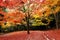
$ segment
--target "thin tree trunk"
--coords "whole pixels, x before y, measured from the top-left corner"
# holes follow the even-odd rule
[[[27,32],[29,34],[31,33],[29,32],[29,27],[31,26],[29,24],[30,13],[29,13],[29,5],[28,5],[28,12],[27,12]],[[28,3],[29,4],[29,3]]]
[[[56,29],[58,29],[58,14],[54,14],[56,23]]]
[[[27,23],[27,33],[30,34],[29,29],[30,25],[29,27],[29,13],[28,11]]]

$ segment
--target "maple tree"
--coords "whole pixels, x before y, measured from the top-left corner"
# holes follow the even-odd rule
[[[3,28],[6,28],[6,26],[11,27],[9,26],[14,25],[21,24],[27,26],[25,25],[30,26],[30,25],[35,26],[46,25],[49,25],[50,21],[54,19],[54,18],[49,15],[53,14],[55,17],[55,19],[56,21],[57,22],[56,15],[56,13],[60,10],[60,6],[58,5],[60,5],[59,0],[54,1],[56,0],[17,0],[19,1],[15,0],[0,0],[0,26],[1,24]],[[58,23],[55,24],[58,26],[57,24]],[[47,23],[46,21],[47,19]],[[45,20],[45,21],[44,22],[44,20]],[[45,22],[46,22],[46,23],[45,24]],[[30,23],[31,23],[32,24],[30,24]]]

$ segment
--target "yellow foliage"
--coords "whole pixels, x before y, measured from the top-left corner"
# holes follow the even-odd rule
[[[10,27],[11,25],[11,23],[10,22],[6,22],[6,24],[2,24],[2,28]]]
[[[55,8],[54,13],[54,14],[58,12],[59,10],[60,12],[60,6],[59,6]]]
[[[37,14],[33,15],[33,18],[37,18],[41,17]]]

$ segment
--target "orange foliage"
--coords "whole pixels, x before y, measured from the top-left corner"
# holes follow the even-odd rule
[[[21,0],[25,3],[28,1],[26,0]]]
[[[5,13],[5,12],[3,12],[0,7],[0,14],[3,14],[5,16],[3,17],[4,19],[2,21],[0,21],[0,24],[4,23],[4,22],[21,23],[23,18],[26,16],[22,12]],[[41,7],[43,8],[43,10],[42,9],[34,10],[34,12],[32,13],[34,15],[34,14],[38,14],[39,16],[43,16],[43,12],[46,11],[46,14],[45,15],[49,16],[49,14],[51,12],[51,9],[49,7],[42,7],[43,3],[45,3],[44,6],[48,6],[46,4],[53,6],[55,5],[55,3],[57,3],[57,2],[52,2],[48,0],[45,1],[45,0],[40,1],[40,0],[34,0],[34,2],[39,3],[39,4],[42,3]],[[15,6],[19,6],[22,5],[27,2],[27,0],[5,0],[4,2],[3,0],[0,0],[0,6],[8,7],[8,8],[15,7]],[[58,7],[55,9],[54,13],[56,13],[57,11],[60,10],[60,7],[59,8]],[[34,7],[32,6],[32,8]],[[31,0],[30,0],[32,2]],[[45,10],[43,11],[43,10]],[[32,10],[33,10],[33,9]],[[42,11],[41,10],[42,10]]]
[[[43,14],[40,10],[41,9],[39,9],[35,11],[35,14],[38,14],[40,17],[44,15]]]
[[[21,12],[17,12],[9,13],[5,13],[0,11],[0,14],[4,15],[3,19],[4,20],[0,21],[0,25],[5,23],[6,22],[10,22],[16,24],[17,23],[21,23],[25,15],[23,15],[25,14]],[[2,18],[1,16],[0,19]]]
[[[6,19],[4,18],[6,14],[6,13],[0,11],[0,25],[6,22]],[[4,16],[1,16],[2,15]]]
[[[24,19],[24,14],[20,12],[15,12],[17,13],[8,13],[5,18],[7,18],[5,19],[9,22],[15,23],[19,23],[22,22],[23,17]]]
[[[27,0],[7,0],[3,1],[5,0],[0,0],[0,6],[8,7],[11,8],[17,6],[24,4]]]

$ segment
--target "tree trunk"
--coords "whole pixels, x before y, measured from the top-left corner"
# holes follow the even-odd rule
[[[54,13],[56,24],[56,29],[58,29],[58,13],[56,13],[55,15]]]

